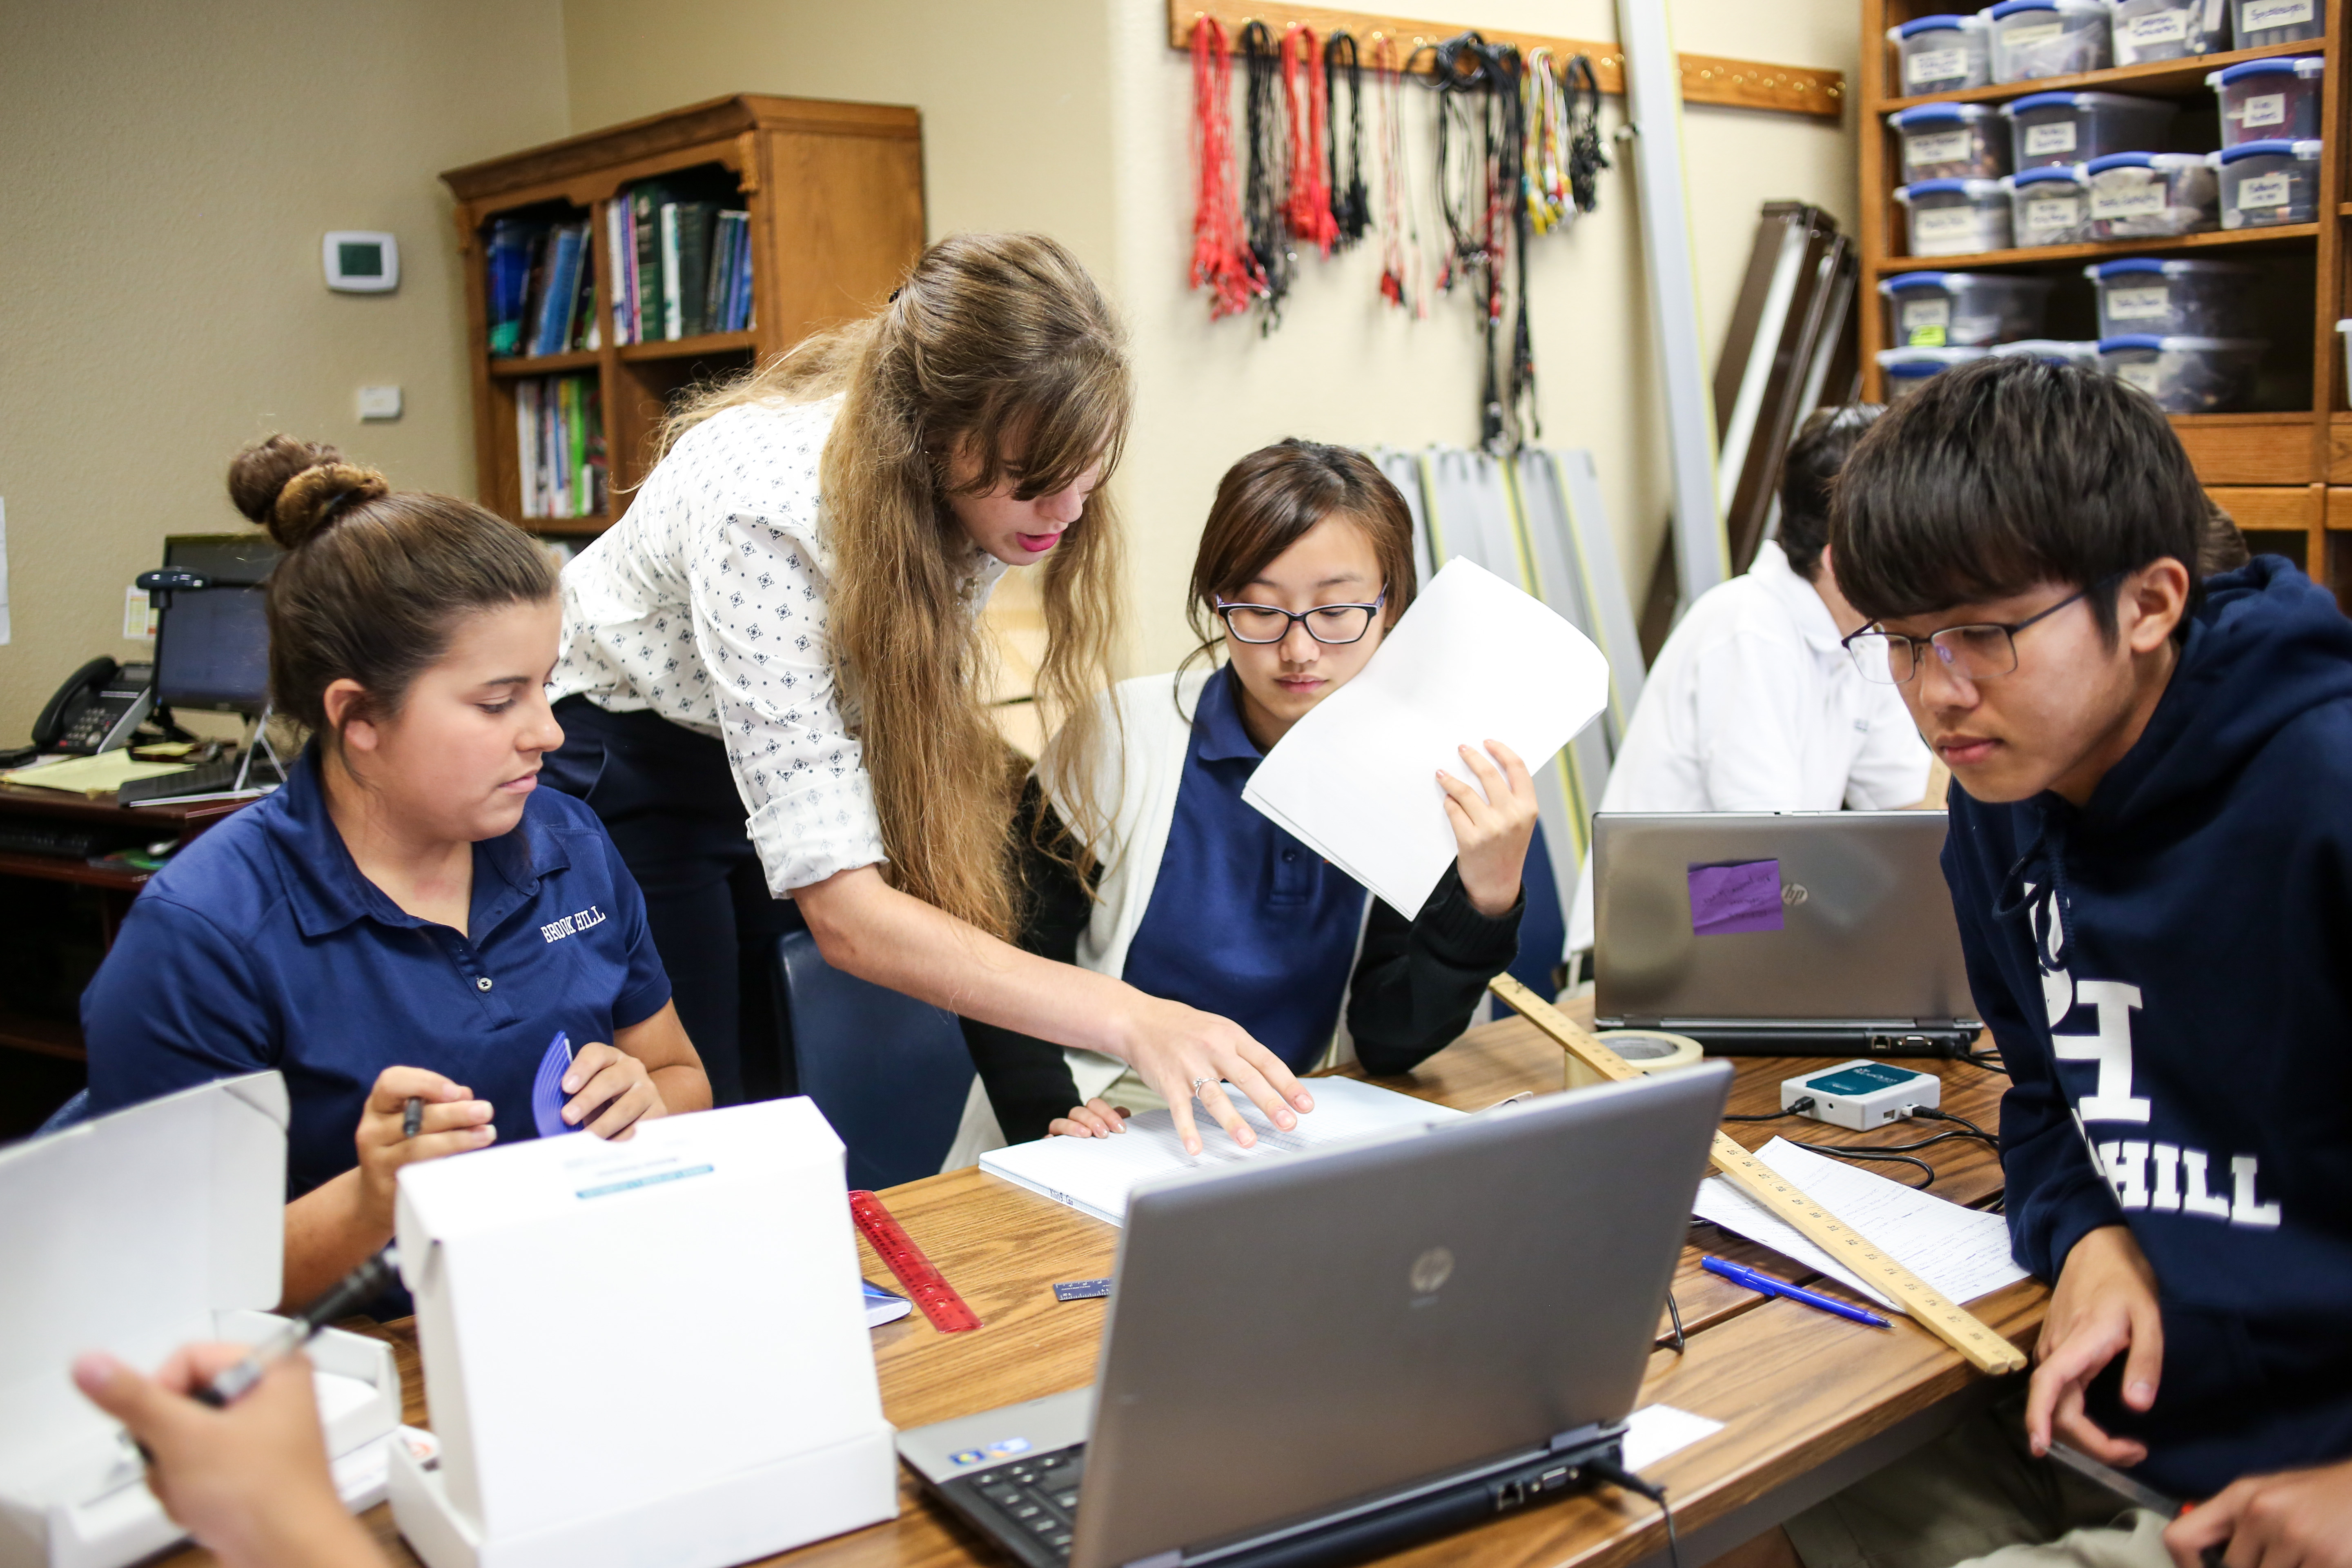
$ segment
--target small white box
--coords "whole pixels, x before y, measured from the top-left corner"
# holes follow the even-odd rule
[[[545,1139],[403,1168],[396,1219],[404,1275],[412,1291],[441,1463],[428,1471],[394,1447],[389,1486],[398,1528],[432,1568],[721,1568],[896,1516],[898,1490],[891,1428],[882,1414],[845,1185],[843,1145],[811,1101],[803,1097],[641,1122],[634,1140]]]
[[[1860,1131],[1872,1129],[1903,1118],[1911,1108],[1940,1109],[1940,1080],[1930,1075],[1869,1059],[1857,1059],[1781,1081],[1780,1109],[1790,1110],[1800,1100],[1810,1098],[1815,1102],[1804,1114],[1830,1124]]]
[[[280,1296],[284,1239],[286,1090],[279,1074],[268,1072],[204,1085],[0,1151],[0,1568],[121,1568],[184,1538],[149,1490],[116,1423],[82,1396],[69,1379],[70,1361],[82,1351],[102,1349],[131,1366],[152,1370],[184,1342],[260,1340],[283,1321],[263,1310]],[[400,1382],[387,1344],[329,1330],[310,1345],[330,1456],[340,1458],[394,1431],[400,1416]]]

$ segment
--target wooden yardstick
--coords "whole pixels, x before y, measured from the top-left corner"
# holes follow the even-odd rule
[[[1719,1130],[1714,1136],[1711,1158],[1721,1173],[1902,1306],[1906,1313],[1987,1373],[2006,1373],[2024,1370],[2025,1355],[1956,1303],[1945,1299],[1896,1259],[1884,1252]],[[1507,973],[1491,980],[1488,989],[1562,1047],[1605,1078],[1630,1081],[1642,1076],[1603,1043],[1559,1013],[1552,1005]]]

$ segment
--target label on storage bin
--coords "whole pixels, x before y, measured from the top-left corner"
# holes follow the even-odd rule
[[[2252,96],[2243,101],[2241,118],[2241,124],[2248,129],[2284,124],[2286,118],[2286,95],[2283,93]]]
[[[1907,137],[1905,146],[1905,161],[1907,166],[1966,161],[1971,158],[1972,132],[1966,129]]]
[[[2116,375],[2125,384],[2151,395],[2157,395],[2160,384],[2159,361],[2152,360],[2125,362],[2116,368]]]
[[[2108,179],[2095,183],[2091,199],[2091,216],[2096,221],[2161,216],[2167,208],[2166,189],[2160,182],[2136,177],[2128,182]]]
[[[1907,300],[1902,303],[1900,310],[1900,326],[1907,333],[1925,328],[1943,329],[1950,323],[1950,301],[1947,299]]]
[[[2105,295],[2105,313],[2110,321],[2126,321],[2162,318],[2169,316],[2168,285],[2157,285],[2108,289]]]
[[[2074,152],[2077,145],[2076,125],[2072,120],[2053,123],[2028,126],[2025,135],[2025,152],[2029,157]]]
[[[2119,40],[2135,47],[2184,41],[2189,34],[2189,13],[2184,9],[2136,16],[2124,21],[2119,29]]]
[[[1979,247],[1979,237],[1983,230],[1983,224],[1973,205],[1959,205],[1913,211],[1910,218],[1911,237],[1918,245]]]
[[[2011,51],[2026,49],[2052,43],[2062,37],[2065,31],[2063,23],[2050,24],[2010,28],[2000,35],[2001,47]]]
[[[1966,48],[1955,47],[1922,51],[1910,56],[1906,65],[1906,79],[1914,84],[1963,78],[1969,74],[1969,64]]]
[[[2030,233],[2045,233],[2074,227],[2082,222],[2082,203],[2078,196],[2035,197],[2022,205],[2022,223]]]
[[[2235,206],[2240,210],[2286,206],[2291,199],[2291,176],[2283,172],[2243,180],[2236,187]]]
[[[2248,32],[2275,27],[2306,25],[2313,21],[2315,16],[2314,0],[2242,0],[2239,20],[2241,28]]]

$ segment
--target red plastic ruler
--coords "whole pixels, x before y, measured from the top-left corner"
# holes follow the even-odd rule
[[[978,1329],[982,1322],[872,1192],[854,1189],[847,1194],[855,1223],[899,1282],[910,1299],[940,1333],[951,1333]]]

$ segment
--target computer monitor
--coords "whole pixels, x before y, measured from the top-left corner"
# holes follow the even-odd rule
[[[268,637],[265,609],[266,588],[258,586],[215,586],[174,592],[161,617],[156,655],[156,701],[167,707],[212,710],[253,715],[261,713],[268,704]]]

